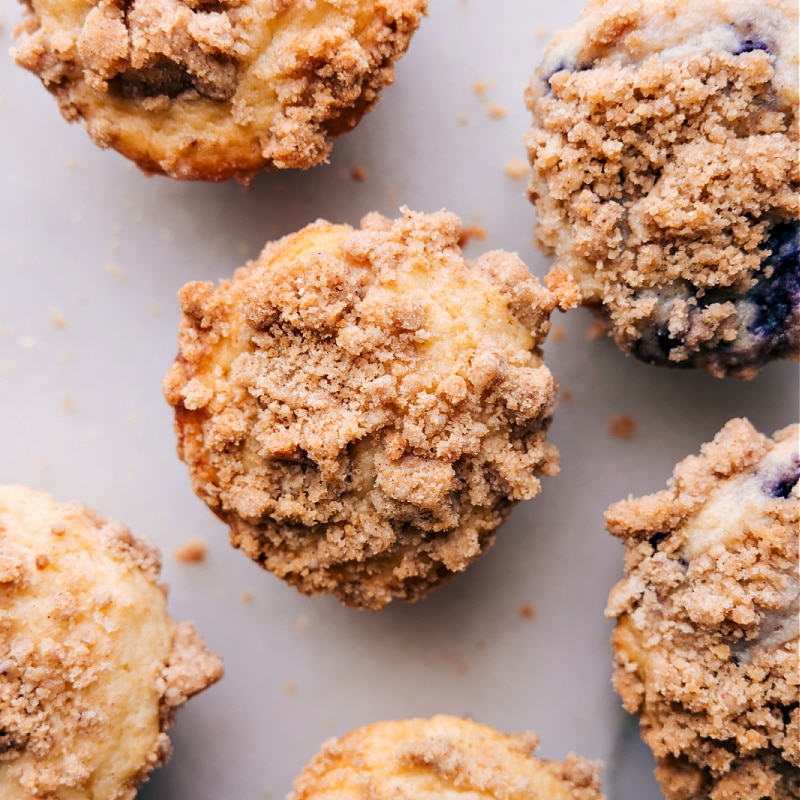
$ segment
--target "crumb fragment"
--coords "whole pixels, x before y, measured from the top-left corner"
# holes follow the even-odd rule
[[[67,319],[61,310],[57,307],[52,307],[50,314],[52,323],[56,328],[61,329],[65,328],[67,325]]]
[[[551,338],[553,342],[559,343],[563,341],[566,337],[566,330],[563,325],[558,325],[553,327],[551,334]]]
[[[487,113],[490,118],[495,119],[501,119],[505,117],[508,113],[507,108],[499,104],[495,103],[489,103],[486,108]]]
[[[252,604],[254,599],[252,591],[243,591],[240,595],[240,603],[245,606],[248,606]]]
[[[203,540],[196,538],[190,538],[183,546],[174,552],[174,559],[182,563],[189,564],[195,564],[204,562],[207,555],[207,545]]]
[[[310,620],[308,616],[304,615],[300,615],[296,621],[295,626],[298,631],[304,631],[308,629],[310,624]]]
[[[74,402],[71,397],[67,395],[63,395],[61,398],[61,406],[64,411],[68,413],[74,413],[76,407]]]
[[[594,319],[589,326],[587,330],[587,339],[590,341],[596,341],[603,338],[607,335],[608,327],[606,323],[599,319]]]
[[[626,414],[614,415],[609,418],[609,426],[611,434],[614,438],[626,439],[631,438],[635,431],[636,426],[635,421],[630,415]]]
[[[297,691],[297,686],[295,682],[291,680],[289,680],[284,683],[283,690],[285,694],[290,695],[294,695]]]
[[[474,239],[480,241],[486,240],[487,236],[487,232],[485,228],[477,223],[469,226],[462,226],[459,233],[458,242],[458,246],[463,249]]]
[[[532,620],[536,617],[535,609],[531,605],[525,604],[519,608],[519,613],[522,618],[526,620]]]
[[[366,181],[367,174],[364,168],[360,166],[354,166],[351,172],[351,176],[353,180],[360,183]]]
[[[503,167],[505,172],[508,177],[514,180],[520,180],[524,179],[529,175],[530,167],[526,159],[519,158],[505,160]]]
[[[479,98],[483,99],[488,89],[492,87],[493,83],[487,80],[476,80],[473,84],[473,91]]]

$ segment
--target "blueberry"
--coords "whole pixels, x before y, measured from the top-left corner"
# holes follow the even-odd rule
[[[784,499],[788,498],[793,488],[800,480],[800,456],[794,456],[791,464],[786,471],[780,474],[778,478],[767,483],[764,488],[766,492],[776,499]]]
[[[772,251],[763,263],[763,268],[771,267],[773,271],[770,277],[762,280],[746,294],[746,298],[755,304],[758,310],[754,321],[749,328],[752,333],[765,340],[774,340],[777,346],[785,336],[792,320],[793,313],[800,303],[800,221],[794,220],[774,226],[763,248]]]
[[[751,22],[747,22],[741,25],[736,26],[741,38],[738,47],[733,51],[733,55],[738,55],[759,50],[767,52],[771,52],[771,43],[755,33],[755,25]]]

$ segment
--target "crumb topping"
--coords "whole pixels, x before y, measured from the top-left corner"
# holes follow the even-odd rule
[[[223,180],[233,177],[245,181],[262,168],[306,168],[326,160],[333,138],[350,129],[376,102],[379,90],[394,81],[393,63],[404,53],[426,9],[426,0],[349,0],[294,3],[284,0],[223,0],[211,4],[196,0],[97,0],[76,13],[71,5],[32,0],[17,33],[16,62],[38,75],[56,97],[66,119],[83,118],[91,137],[102,147],[114,147],[146,170],[181,179]]]
[[[584,301],[608,318],[611,335],[623,349],[651,362],[700,365],[717,375],[730,374],[749,378],[767,357],[797,357],[800,346],[800,311],[789,309],[781,321],[781,336],[761,348],[752,343],[759,333],[751,308],[761,297],[740,305],[735,301],[759,284],[773,280],[775,243],[769,239],[776,227],[799,219],[797,83],[784,85],[785,61],[797,61],[797,10],[782,2],[766,3],[762,25],[785,28],[768,49],[733,47],[733,24],[712,15],[742,13],[742,3],[723,3],[723,10],[677,9],[683,3],[661,4],[608,0],[589,5],[580,24],[555,40],[526,96],[535,121],[526,139],[534,172],[528,190],[537,210],[536,242],[579,281]],[[686,40],[656,50],[653,41],[659,32],[673,38],[669,23],[678,14],[697,15],[696,26],[710,30],[698,41],[697,30],[683,30]],[[800,277],[796,278],[793,304],[800,304]],[[730,351],[715,358],[714,349]]]
[[[266,247],[260,258],[217,287],[203,283],[188,284],[181,292],[180,355],[164,381],[167,400],[175,407],[180,456],[189,464],[195,490],[231,528],[232,542],[267,568],[307,592],[330,591],[349,604],[379,609],[395,596],[413,600],[467,565],[486,549],[514,503],[538,494],[541,476],[557,472],[557,451],[545,440],[555,398],[555,382],[539,353],[554,302],[515,255],[491,251],[470,264],[456,245],[461,227],[454,214],[406,214],[394,223],[376,214],[364,218],[361,231],[321,221]]]
[[[133,800],[138,783],[169,757],[171,748],[166,732],[179,705],[221,677],[220,659],[208,652],[191,624],[174,622],[165,611],[165,590],[157,584],[160,567],[159,553],[120,524],[106,521],[78,503],[58,504],[45,495],[14,486],[0,488],[0,755],[0,795],[6,800],[27,800],[33,796]]]
[[[612,639],[617,669],[613,680],[627,710],[640,716],[643,738],[653,750],[658,764],[656,775],[668,800],[738,800],[749,797],[789,800],[800,793],[798,634],[800,583],[798,579],[798,531],[800,527],[800,428],[796,425],[777,433],[773,441],[759,434],[746,420],[731,420],[699,454],[678,463],[669,488],[656,494],[620,502],[608,508],[605,521],[610,532],[624,540],[626,576],[611,592],[607,614],[619,620]]]
[[[538,738],[530,732],[508,735],[466,719],[440,715],[432,718],[381,722],[359,728],[340,739],[330,739],[297,779],[289,800],[313,800],[334,795],[342,800],[359,800],[366,797],[382,800],[398,797],[457,799],[468,793],[470,797],[492,800],[528,800],[541,797],[550,800],[602,800],[599,780],[600,764],[584,760],[571,754],[562,762],[539,759],[532,755],[538,746]]]

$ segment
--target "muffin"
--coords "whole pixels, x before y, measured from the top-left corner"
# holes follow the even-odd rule
[[[642,735],[657,760],[656,776],[667,800],[796,800],[800,795],[800,675],[798,671],[799,600],[798,533],[800,526],[800,428],[797,424],[778,432],[772,440],[758,433],[745,419],[728,421],[712,442],[678,464],[668,490],[612,505],[605,516],[609,531],[625,541],[625,576],[611,593],[607,613],[618,621],[612,639],[616,662],[614,682],[628,711],[639,715]]]
[[[458,247],[460,220],[450,213],[420,214],[407,211],[395,222],[374,213],[363,219],[361,229],[320,221],[265,247],[260,256],[217,287],[203,282],[190,283],[180,291],[179,355],[164,380],[165,397],[174,408],[179,456],[188,464],[194,490],[230,528],[231,542],[260,564],[306,593],[331,593],[348,605],[378,610],[395,597],[413,601],[463,569],[488,548],[513,505],[540,492],[540,476],[557,473],[557,451],[546,439],[557,387],[540,354],[554,300],[514,255],[496,250],[468,263]]]
[[[220,181],[232,178],[245,182],[262,169],[307,168],[327,160],[332,139],[353,128],[377,100],[381,89],[394,81],[394,62],[401,57],[426,10],[426,0],[359,0],[291,2],[287,0],[222,0],[213,3],[202,0],[92,0],[77,5],[64,1],[26,0],[27,12],[17,31],[16,62],[36,74],[55,97],[66,120],[82,119],[96,144],[118,150],[145,171],[182,179]]]
[[[358,728],[340,739],[330,739],[299,776],[287,800],[387,800],[400,798],[456,800],[460,798],[502,800],[603,800],[600,788],[600,765],[570,755],[562,762],[538,759],[531,754],[538,748],[538,738],[532,733],[504,734],[488,726],[452,716],[439,715],[432,718],[381,722]]]
[[[22,486],[1,486],[0,491],[0,765],[0,796],[5,800],[29,800],[34,797],[76,800],[133,800],[138,784],[168,759],[171,749],[167,733],[177,709],[190,697],[218,680],[223,673],[219,658],[208,652],[191,623],[173,621],[166,610],[166,589],[157,583],[160,567],[158,552],[119,523],[106,521],[78,503],[58,503],[49,496]]]
[[[621,350],[651,364],[705,369],[712,375],[750,379],[771,359],[797,359],[800,353],[800,243],[798,163],[798,7],[786,0],[590,0],[578,22],[551,42],[526,96],[534,121],[526,140],[533,169],[529,192],[537,211],[536,243],[579,283],[583,303],[592,309]]]

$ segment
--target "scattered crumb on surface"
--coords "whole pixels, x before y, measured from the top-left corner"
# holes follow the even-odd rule
[[[190,538],[185,544],[174,553],[174,558],[178,561],[185,564],[196,563],[201,563],[205,560],[207,553],[207,546],[205,542],[196,538]]]
[[[527,177],[530,169],[527,160],[520,158],[505,160],[503,167],[506,174],[509,178],[516,180],[521,180]]]
[[[66,327],[67,323],[67,319],[61,310],[57,307],[53,307],[51,310],[51,318],[53,325],[57,328],[62,329]]]
[[[557,343],[561,342],[565,339],[566,335],[566,330],[563,326],[559,325],[553,328],[551,334],[552,340]]]
[[[600,320],[594,319],[587,330],[587,338],[591,341],[595,341],[604,338],[606,334],[606,327]]]
[[[535,610],[530,604],[525,604],[520,607],[519,611],[520,617],[526,620],[531,620],[535,619],[536,614]]]
[[[561,398],[562,402],[567,403],[572,400],[572,391],[565,389],[561,393]]]
[[[488,89],[493,85],[491,81],[483,80],[476,80],[473,84],[473,90],[476,95],[480,98],[484,97]]]
[[[76,408],[75,404],[71,397],[67,395],[63,395],[61,399],[61,406],[64,411],[68,413],[73,413]]]
[[[240,595],[240,600],[241,604],[247,606],[252,604],[253,600],[253,593],[250,591],[243,591]]]
[[[476,239],[480,241],[485,241],[487,237],[487,233],[484,227],[476,224],[464,226],[461,229],[458,240],[458,246],[463,249],[465,247],[470,243],[472,239]]]
[[[634,420],[629,414],[623,414],[610,417],[609,424],[611,435],[616,438],[625,439],[631,438],[634,434],[636,425]]]
[[[127,282],[127,273],[120,265],[113,262],[105,262],[102,267],[103,271],[115,277],[119,282],[123,284]]]
[[[294,695],[297,691],[297,686],[295,682],[291,680],[289,680],[284,683],[283,690],[288,695]]]
[[[295,627],[299,631],[304,631],[308,629],[310,624],[310,620],[306,615],[302,615],[296,619]]]
[[[359,182],[363,182],[366,180],[367,174],[364,168],[360,166],[354,166],[351,172],[351,176],[354,181]]]
[[[461,115],[458,120],[459,124],[464,127],[468,125],[469,123],[469,119],[467,115]]]
[[[73,171],[77,169],[78,163],[76,159],[72,157],[70,157],[65,160],[65,166],[68,170]]]
[[[490,118],[495,119],[499,119],[503,118],[508,114],[507,109],[503,106],[496,103],[491,103],[487,105],[487,113]]]

